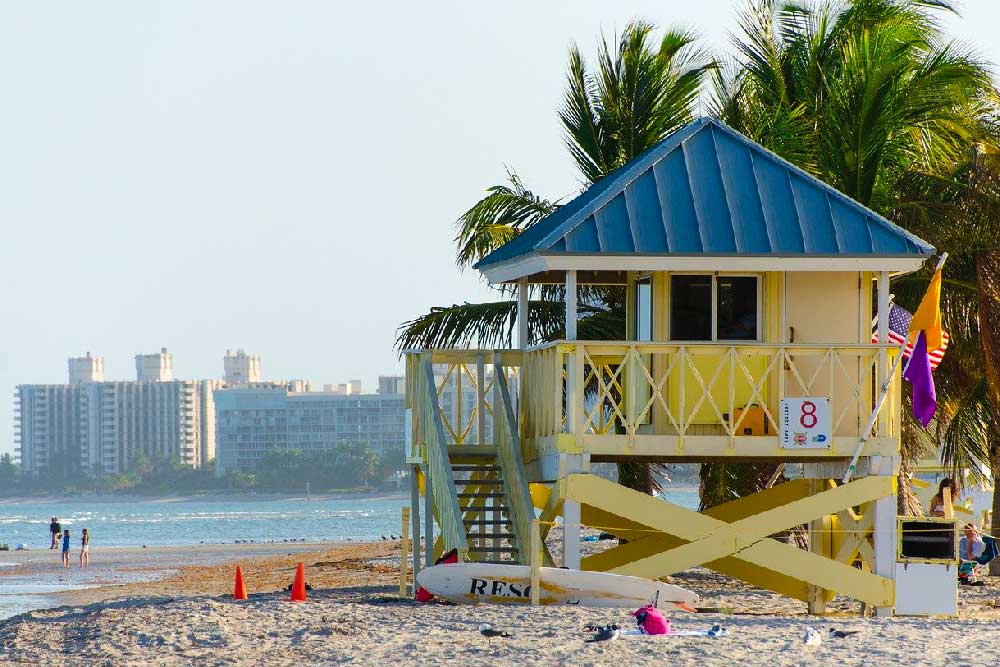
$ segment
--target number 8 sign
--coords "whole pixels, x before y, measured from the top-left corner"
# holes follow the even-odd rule
[[[830,448],[832,444],[830,402],[828,397],[798,397],[782,399],[781,404],[780,424],[781,428],[781,447],[787,449]]]

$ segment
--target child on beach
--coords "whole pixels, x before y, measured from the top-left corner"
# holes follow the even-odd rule
[[[87,528],[83,528],[82,533],[80,560],[80,567],[83,568],[89,566],[89,533]]]
[[[62,561],[65,568],[69,568],[70,535],[70,531],[67,529],[63,531],[62,542]]]

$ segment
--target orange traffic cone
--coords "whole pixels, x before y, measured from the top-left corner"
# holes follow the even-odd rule
[[[247,600],[247,594],[242,572],[240,565],[236,566],[235,583],[233,597],[234,600]]]
[[[301,602],[306,600],[306,586],[304,574],[304,567],[302,562],[298,562],[295,577],[291,592],[291,601]]]

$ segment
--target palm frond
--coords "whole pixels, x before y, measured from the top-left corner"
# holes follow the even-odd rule
[[[941,460],[955,472],[965,469],[973,470],[978,475],[982,464],[990,465],[992,458],[991,440],[998,424],[995,410],[989,401],[987,383],[985,377],[981,377],[961,400],[948,422],[941,444],[940,452]]]
[[[487,188],[487,194],[462,215],[457,222],[458,230],[455,240],[457,247],[457,262],[460,267],[470,266],[494,250],[514,238],[522,231],[554,211],[558,206],[558,202],[550,201],[535,194],[525,186],[516,172],[508,169],[508,183]]]

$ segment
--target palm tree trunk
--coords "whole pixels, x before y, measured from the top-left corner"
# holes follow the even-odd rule
[[[986,251],[976,254],[976,280],[978,295],[978,308],[979,330],[983,355],[982,364],[987,383],[988,400],[993,407],[1000,406],[1000,333],[996,324],[1000,321],[1000,251]],[[991,436],[991,466],[995,486],[1000,467],[1000,424],[990,424]],[[1000,493],[994,491],[991,534],[996,535],[1000,534]],[[991,575],[1000,575],[1000,559],[995,559],[990,566]]]

